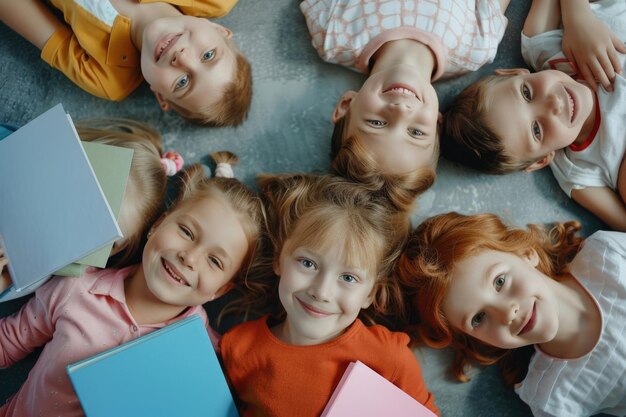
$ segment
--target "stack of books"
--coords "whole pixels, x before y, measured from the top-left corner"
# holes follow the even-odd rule
[[[122,237],[117,221],[128,178],[133,150],[95,143],[81,142],[70,117],[59,104],[0,141],[0,195],[2,199],[0,214],[0,244],[8,261],[8,269],[13,285],[0,294],[0,301],[16,298],[31,292],[57,271],[73,263],[104,267],[114,241]]]

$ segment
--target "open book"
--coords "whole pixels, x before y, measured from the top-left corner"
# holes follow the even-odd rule
[[[131,416],[136,417],[170,416],[193,417],[237,417],[238,413],[221,368],[203,322],[199,316],[193,315],[127,343],[68,366],[68,374],[87,417]]]
[[[323,412],[321,417],[348,417],[352,416],[369,417],[391,416],[396,417],[437,417],[434,413],[391,382],[361,362],[357,361],[350,363]]]
[[[114,216],[86,156],[71,119],[59,104],[0,141],[0,195],[2,200],[0,214],[0,242],[9,261],[8,268],[13,281],[12,291],[18,293],[46,278],[55,271],[113,242],[122,235]]]

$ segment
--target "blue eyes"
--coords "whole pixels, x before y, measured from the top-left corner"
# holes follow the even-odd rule
[[[532,124],[532,132],[533,136],[537,141],[541,141],[541,128],[538,122],[537,121],[533,121]]]
[[[373,127],[377,128],[384,127],[386,124],[386,122],[379,120],[367,120],[366,122],[372,126]]]
[[[207,61],[211,60],[214,56],[215,54],[215,50],[211,50],[207,51],[203,54],[202,59],[203,61]]]
[[[537,141],[541,141],[542,135],[541,127],[537,121],[533,121],[531,124],[531,130],[533,138]],[[526,83],[522,83],[521,88],[521,93],[524,99],[529,102],[533,99],[530,89]]]
[[[497,292],[498,291],[499,292],[506,282],[504,275],[498,275],[494,281],[494,286]]]
[[[182,77],[175,83],[174,90],[178,91],[185,88],[189,85],[190,78],[187,74]],[[215,56],[215,50],[208,50],[202,55],[201,60],[203,62],[211,61]]]
[[[478,327],[483,320],[484,320],[485,314],[484,312],[481,312],[472,317],[471,322],[471,327],[474,328]]]
[[[530,101],[532,98],[532,96],[530,90],[526,84],[524,83],[521,88],[522,90],[522,95],[526,101]]]
[[[415,138],[419,137],[424,135],[424,134],[421,130],[417,129],[409,128],[408,131],[409,135]]]
[[[340,280],[341,280],[347,283],[355,283],[357,282],[357,278],[352,275],[346,274],[339,276]]]
[[[304,258],[299,261],[302,266],[307,269],[312,269],[316,268],[316,264],[312,261],[309,259]]]
[[[493,286],[498,293],[503,287],[506,283],[506,279],[504,275],[498,275],[493,282]],[[481,312],[472,317],[471,322],[471,327],[476,328],[484,321],[485,317],[485,312]]]
[[[189,81],[189,76],[187,75],[185,75],[179,79],[176,83],[175,86],[175,90],[179,90],[184,88],[188,85]]]

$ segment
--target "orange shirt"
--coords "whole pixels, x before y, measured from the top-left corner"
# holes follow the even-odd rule
[[[122,100],[141,84],[143,80],[140,64],[140,53],[132,43],[130,35],[130,19],[117,13],[108,0],[50,0],[51,5],[61,11],[67,26],[54,33],[42,48],[41,57],[45,62],[61,71],[76,84],[89,93],[102,98],[115,101]],[[213,17],[223,16],[233,7],[237,0],[139,0],[140,3],[163,1],[176,6],[186,15]]]
[[[421,403],[439,415],[433,396],[428,390],[423,380],[420,366],[414,354],[407,346],[409,339],[405,333],[392,332],[380,325],[367,327],[358,319],[342,336],[321,345],[305,346],[289,345],[276,338],[267,327],[267,316],[262,319],[244,323],[230,330],[221,340],[222,356],[227,375],[242,403],[241,417],[255,416],[298,417],[318,417],[322,412],[348,365],[352,361],[359,360],[395,384]]]

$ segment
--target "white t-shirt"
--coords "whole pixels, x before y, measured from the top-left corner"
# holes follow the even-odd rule
[[[599,111],[594,129],[589,137],[582,146],[573,145],[557,151],[550,166],[555,177],[564,191],[570,196],[573,189],[580,189],[588,187],[608,187],[615,190],[621,163],[626,152],[626,80],[624,72],[626,65],[626,55],[618,54],[623,69],[622,74],[618,74],[614,83],[614,92],[608,92],[602,88],[597,89],[597,103]],[[565,57],[561,50],[563,31],[559,29],[540,34],[529,38],[522,34],[522,54],[528,65],[536,70],[555,69],[565,72],[574,77],[578,75],[575,67]],[[592,11],[597,18],[603,22],[622,40],[626,42],[626,2],[622,0],[604,0],[590,4]]]
[[[605,413],[621,416],[626,416],[626,233],[599,231],[588,238],[580,251],[570,265],[570,272],[594,298],[601,312],[602,320],[602,329],[600,339],[591,352],[578,359],[566,360],[554,358],[537,349],[530,362],[527,376],[515,389],[520,398],[528,404],[535,416],[577,417]]]
[[[300,5],[312,38],[312,43],[323,60],[342,65],[367,73],[370,57],[386,42],[402,39],[413,39],[427,45],[435,56],[437,67],[433,80],[443,76],[451,76],[476,70],[494,59],[508,21],[501,10],[499,1],[495,0],[304,0]]]

